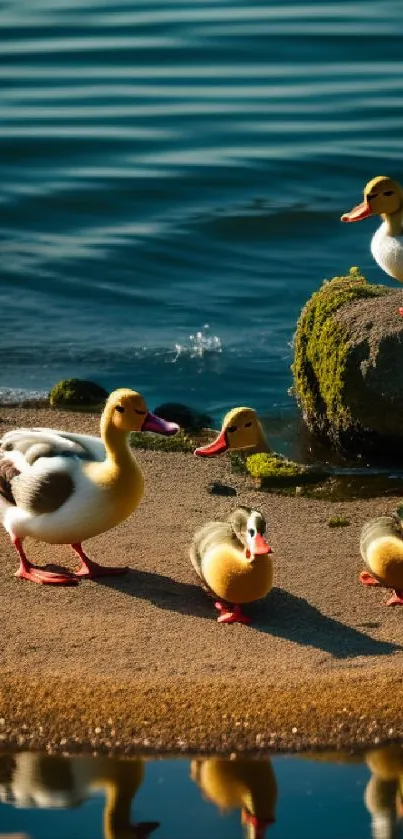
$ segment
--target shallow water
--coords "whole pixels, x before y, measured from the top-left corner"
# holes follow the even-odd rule
[[[400,0],[338,0],[328,4],[235,0],[125,0],[112,5],[102,0],[14,0],[0,5],[0,159],[2,223],[0,366],[0,389],[43,391],[63,376],[91,377],[110,388],[124,384],[142,390],[152,407],[163,400],[187,400],[217,417],[234,404],[249,403],[264,415],[278,416],[296,411],[289,395],[292,338],[299,310],[320,281],[357,263],[373,281],[381,278],[368,249],[374,221],[344,227],[339,216],[359,200],[364,182],[377,173],[401,174],[403,64],[401,46],[403,13]]]
[[[390,839],[402,836],[400,818],[403,802],[403,746],[391,745],[359,755],[330,753],[318,756],[282,757],[234,760],[218,758],[159,760],[44,756],[28,753],[0,756],[0,835],[23,834],[33,839],[130,839],[146,839],[152,829],[156,839],[226,839],[276,837],[280,839]]]

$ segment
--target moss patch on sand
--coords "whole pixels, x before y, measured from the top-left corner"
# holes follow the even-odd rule
[[[152,433],[132,432],[130,436],[130,443],[133,448],[148,450],[170,452],[192,452],[196,447],[196,443],[181,430],[177,434],[170,436],[161,435]]]
[[[335,277],[329,281],[325,281],[319,290],[314,293],[303,309],[297,324],[294,346],[294,359],[292,367],[295,395],[309,427],[314,431],[326,435],[335,441],[341,432],[350,430],[353,422],[350,410],[344,399],[344,376],[348,359],[349,337],[340,324],[336,322],[333,316],[340,308],[355,301],[377,297],[389,292],[388,288],[378,285],[371,285],[357,268],[351,268],[348,275]]]
[[[346,517],[342,516],[335,515],[335,516],[330,517],[328,521],[328,526],[332,528],[343,527],[349,526],[350,522]]]
[[[281,487],[295,487],[307,483],[315,483],[325,480],[328,474],[326,470],[320,467],[307,466],[290,460],[277,453],[257,453],[250,455],[235,453],[230,453],[231,465],[234,472],[249,474],[260,488]]]
[[[51,390],[49,394],[49,400],[51,407],[63,409],[84,410],[93,410],[103,405],[109,394],[103,387],[94,382],[74,378],[59,381]]]

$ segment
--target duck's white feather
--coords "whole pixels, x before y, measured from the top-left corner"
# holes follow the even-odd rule
[[[102,462],[104,459],[106,454],[104,444],[100,438],[92,435],[77,434],[73,433],[44,428],[34,428],[34,431],[51,436],[55,435],[64,442],[67,441],[74,448],[75,444],[77,444],[87,451],[91,459],[97,461]]]
[[[33,475],[41,476],[64,472],[70,475],[74,484],[74,490],[68,499],[55,511],[38,515],[18,506],[4,505],[0,511],[5,529],[10,533],[17,534],[21,539],[30,536],[46,542],[56,544],[81,542],[104,531],[110,512],[110,495],[87,476],[79,459],[74,457],[55,456],[48,458],[40,458],[25,471]]]
[[[384,221],[374,234],[371,243],[371,251],[374,258],[379,265],[388,275],[403,283],[403,234],[399,236],[393,236],[388,233],[388,225]]]

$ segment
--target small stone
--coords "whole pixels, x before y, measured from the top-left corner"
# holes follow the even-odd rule
[[[95,731],[95,734],[100,734],[102,729],[98,726],[99,727],[96,727],[94,731]]]
[[[236,496],[237,492],[235,488],[229,485],[224,484],[218,481],[212,481],[208,486],[208,491],[211,495],[232,496]]]
[[[292,729],[292,733],[294,734],[297,733],[298,730],[297,727],[293,727]]]

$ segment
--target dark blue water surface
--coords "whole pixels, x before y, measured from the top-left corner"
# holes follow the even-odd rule
[[[402,836],[403,770],[403,747],[391,745],[361,755],[333,754],[304,758],[280,757],[255,760],[211,758],[188,760],[123,760],[103,758],[59,758],[26,753],[0,756],[0,836],[31,839],[145,839],[152,834],[157,839],[301,839],[393,839]]]
[[[372,280],[389,281],[372,261],[368,245],[376,222],[343,226],[339,215],[360,201],[364,182],[380,173],[402,178],[403,6],[400,0],[339,0],[327,3],[252,0],[31,0],[5,0],[0,5],[0,84],[1,270],[0,389],[44,391],[63,376],[92,377],[109,388],[126,384],[142,391],[152,407],[164,399],[187,401],[217,416],[235,404],[248,403],[267,416],[296,410],[287,392],[291,379],[292,338],[300,308],[322,280],[358,264]]]

